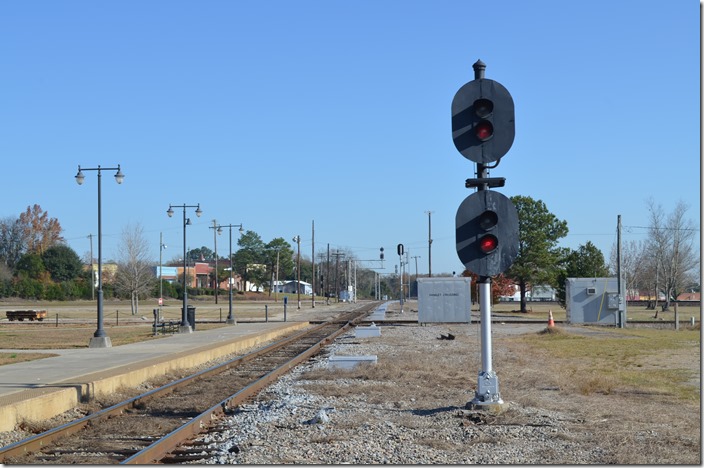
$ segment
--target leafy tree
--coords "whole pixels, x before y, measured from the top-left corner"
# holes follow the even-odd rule
[[[496,303],[499,302],[501,296],[513,296],[514,292],[514,282],[503,274],[500,274],[492,278],[491,285],[491,289],[492,303]],[[478,290],[476,287],[479,277],[479,276],[474,273],[464,270],[462,276],[471,278],[472,286],[472,294],[473,302],[478,302]]]
[[[44,294],[45,284],[38,280],[30,278],[24,274],[21,274],[20,277],[15,278],[13,286],[14,293],[18,296],[22,298],[39,300],[44,299]]]
[[[266,280],[266,269],[258,266],[266,264],[265,250],[266,246],[258,233],[248,230],[240,236],[237,243],[240,248],[233,256],[233,265],[236,273],[243,277],[246,283],[248,281],[257,285],[263,284]]]
[[[277,278],[281,280],[286,277],[285,272],[289,271],[293,266],[293,250],[290,244],[280,237],[271,240],[265,247],[264,256],[269,273],[270,285],[273,285]],[[269,288],[270,296],[273,288]]]
[[[609,270],[607,266],[602,252],[589,240],[585,245],[580,245],[577,250],[569,250],[563,262],[563,267],[557,276],[557,283],[555,286],[557,298],[561,305],[565,306],[566,296],[566,289],[565,282],[567,278],[587,278],[589,277],[602,278],[609,276]]]
[[[224,265],[222,261],[218,264],[217,271],[214,269],[209,275],[210,281],[213,281],[217,288],[222,282],[229,280],[230,273],[229,268],[229,259],[226,259]]]
[[[177,283],[173,284],[166,280],[162,280],[162,285],[163,297],[174,298],[179,298],[180,285]],[[158,298],[160,291],[158,277],[152,289],[152,295]]]
[[[62,228],[56,218],[49,218],[48,212],[44,212],[37,203],[31,207],[27,207],[26,211],[19,215],[18,223],[22,233],[23,243],[26,251],[42,254],[50,247],[64,241],[61,236]]]
[[[215,259],[214,251],[205,246],[201,246],[203,247],[189,250],[186,254],[188,259],[195,262],[210,261]]]
[[[524,196],[515,196],[510,198],[517,208],[519,222],[519,247],[517,259],[505,274],[519,285],[521,298],[521,312],[527,312],[526,290],[529,285],[549,284],[555,286],[559,269],[559,261],[564,255],[564,250],[557,247],[557,242],[569,232],[566,221],[560,220],[548,210],[544,202]]]
[[[71,247],[61,244],[48,248],[41,257],[43,261],[44,266],[51,276],[52,281],[59,282],[73,280],[81,275],[83,268],[81,260],[76,252]]]
[[[23,276],[31,279],[38,280],[42,278],[46,270],[45,266],[40,255],[36,253],[27,253],[21,257],[16,266],[15,271],[15,276]]]

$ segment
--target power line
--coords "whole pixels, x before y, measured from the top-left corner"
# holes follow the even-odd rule
[[[699,229],[695,228],[676,228],[660,227],[656,229],[658,230],[662,230],[681,231],[699,231]],[[655,229],[651,227],[637,226],[621,226],[623,227],[631,229],[646,229],[648,230]]]

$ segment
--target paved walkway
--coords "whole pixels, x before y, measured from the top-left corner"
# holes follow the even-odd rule
[[[129,365],[137,366],[141,362],[149,361],[158,358],[196,351],[205,347],[212,347],[214,344],[228,342],[282,328],[286,328],[299,322],[272,322],[241,323],[231,326],[185,334],[177,334],[154,340],[106,348],[89,348],[54,350],[40,350],[39,352],[59,354],[58,356],[0,366],[0,397],[30,389],[45,388],[92,373],[106,371]]]

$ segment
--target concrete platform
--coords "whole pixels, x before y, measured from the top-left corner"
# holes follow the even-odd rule
[[[39,421],[51,418],[73,408],[79,403],[101,395],[108,394],[122,387],[134,387],[152,378],[163,375],[172,370],[193,367],[228,354],[235,353],[291,332],[307,327],[308,321],[274,322],[240,323],[230,326],[185,334],[177,334],[151,341],[106,348],[91,348],[56,350],[42,350],[60,356],[1,366],[0,371],[0,431],[11,431],[22,421]]]

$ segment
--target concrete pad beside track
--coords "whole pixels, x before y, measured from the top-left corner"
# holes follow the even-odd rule
[[[107,348],[91,348],[68,350],[57,350],[58,356],[3,366],[0,375],[0,431],[11,431],[22,421],[39,421],[51,418],[73,408],[82,401],[98,396],[108,394],[122,387],[133,387],[175,369],[190,368],[228,354],[234,353],[308,326],[308,321],[295,322],[270,322],[242,323],[232,326],[185,334],[179,334],[157,340]]]

